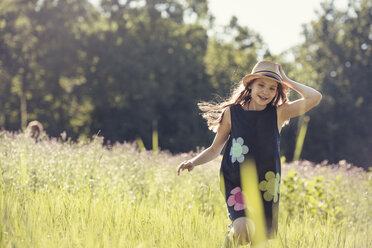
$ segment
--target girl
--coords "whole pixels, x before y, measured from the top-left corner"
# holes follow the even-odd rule
[[[281,171],[280,154],[280,133],[282,126],[292,118],[303,114],[318,104],[322,97],[320,93],[314,89],[289,79],[285,74],[280,64],[267,61],[261,61],[256,64],[251,73],[243,78],[228,100],[219,104],[204,102],[197,104],[203,112],[203,116],[207,121],[209,129],[217,133],[211,146],[195,157],[180,164],[177,170],[178,176],[185,168],[189,171],[193,170],[195,166],[209,162],[218,156],[227,142],[221,165],[221,179],[224,183],[225,199],[229,215],[232,222],[232,230],[237,241],[241,244],[251,242],[249,234],[254,230],[249,230],[252,225],[251,220],[247,218],[246,213],[249,210],[242,197],[241,184],[245,179],[241,177],[241,167],[245,161],[253,161],[257,172],[258,188],[261,194],[263,210],[267,235],[274,236],[277,230],[279,195],[279,187]],[[288,103],[286,94],[290,88],[298,92],[303,98]]]

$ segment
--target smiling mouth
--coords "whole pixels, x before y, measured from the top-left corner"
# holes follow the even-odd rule
[[[260,96],[258,97],[263,101],[269,100],[268,99],[268,98]]]

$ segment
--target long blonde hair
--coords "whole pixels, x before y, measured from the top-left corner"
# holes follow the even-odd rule
[[[244,86],[241,80],[238,85],[232,91],[231,95],[225,100],[219,103],[213,102],[199,102],[198,105],[199,108],[202,112],[202,117],[207,120],[208,128],[214,132],[217,132],[218,127],[221,122],[224,112],[229,106],[240,104],[244,105],[248,104],[251,98],[251,91],[248,87],[253,84],[256,79],[251,80],[253,81],[248,82],[246,86]],[[269,104],[277,107],[288,101],[287,96],[284,92],[282,85],[278,82],[277,93],[273,100]]]

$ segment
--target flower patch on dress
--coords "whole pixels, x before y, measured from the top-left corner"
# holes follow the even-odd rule
[[[241,164],[244,160],[244,155],[248,153],[249,149],[248,146],[244,145],[244,141],[243,138],[239,137],[237,139],[233,138],[231,147],[230,154],[232,157],[232,162],[233,164],[236,160],[237,161]]]
[[[273,200],[275,202],[274,203],[278,201],[279,196],[280,182],[280,174],[278,173],[275,174],[273,171],[268,171],[267,173],[266,171],[265,178],[267,180],[262,180],[259,184],[259,188],[261,191],[265,191],[264,195],[264,199],[267,201],[269,201]]]
[[[240,187],[236,187],[229,193],[231,194],[228,198],[227,202],[228,206],[232,207],[233,205],[235,211],[239,211],[245,209],[245,203],[244,205],[243,195],[241,190]]]

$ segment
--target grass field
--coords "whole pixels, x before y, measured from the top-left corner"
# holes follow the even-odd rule
[[[223,197],[219,189],[219,159],[178,177],[175,170],[180,161],[190,158],[191,154],[172,155],[161,151],[156,156],[151,152],[138,152],[133,144],[117,144],[110,147],[102,147],[102,138],[98,137],[91,141],[81,141],[76,143],[53,140],[43,141],[36,144],[24,135],[13,135],[2,131],[0,138],[0,247],[189,247],[221,247],[228,227],[229,221]],[[283,164],[279,221],[279,233],[277,239],[270,241],[267,247],[296,247],[327,248],[354,247],[361,248],[372,247],[372,196],[372,173],[363,171],[342,161],[334,165],[315,165],[307,161]]]

